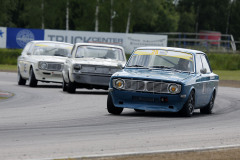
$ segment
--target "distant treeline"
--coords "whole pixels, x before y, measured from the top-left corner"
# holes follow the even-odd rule
[[[211,53],[207,53],[212,69],[217,70],[240,70],[240,54],[225,54]],[[22,50],[23,49],[0,49],[0,64],[16,65],[17,63],[17,57],[21,54]],[[126,56],[128,59],[130,55],[128,54]]]
[[[120,32],[128,32],[132,33],[147,32],[198,32],[202,30],[218,31],[224,34],[233,34],[235,39],[239,41],[240,37],[239,27],[240,25],[240,0],[0,0],[1,7],[0,14],[0,26],[7,27],[30,28],[59,29],[79,30],[83,31]]]

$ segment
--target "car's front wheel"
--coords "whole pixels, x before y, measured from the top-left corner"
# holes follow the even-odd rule
[[[65,81],[63,77],[63,81],[62,86],[63,91],[67,91],[68,89],[67,83]]]
[[[211,97],[210,101],[206,107],[200,109],[200,113],[207,114],[212,114],[212,110],[214,106],[215,98],[215,92],[214,92]]]
[[[18,70],[18,85],[25,85],[26,84],[26,80],[22,78],[19,68]]]
[[[34,73],[33,68],[30,69],[29,82],[29,86],[32,87],[36,87],[37,86],[37,82],[38,82],[36,78]]]
[[[76,91],[76,86],[75,82],[71,82],[70,79],[67,87],[68,94],[69,93],[75,93]]]
[[[115,107],[112,100],[112,96],[109,94],[108,93],[107,104],[107,109],[109,113],[116,115],[120,115],[122,113],[123,109],[124,108],[116,107]]]
[[[187,101],[180,112],[183,116],[190,117],[193,115],[195,106],[195,92],[192,90],[190,93]]]

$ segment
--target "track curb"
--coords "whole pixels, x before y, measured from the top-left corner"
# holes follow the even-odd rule
[[[212,151],[222,149],[231,149],[240,148],[240,144],[237,144],[235,145],[216,146],[212,147],[192,148],[180,149],[164,150],[160,150],[144,152],[129,152],[121,153],[103,154],[90,155],[80,156],[76,156],[72,158],[70,157],[61,158],[43,159],[41,160],[80,160],[85,159],[83,160],[92,159],[98,159],[109,158],[114,159],[114,157],[117,158],[126,156],[130,156],[132,157],[137,156],[141,156],[154,154],[158,154],[179,153],[196,152],[207,151]]]
[[[14,96],[14,94],[10,92],[0,90],[0,100],[3,99],[7,99],[13,96]]]

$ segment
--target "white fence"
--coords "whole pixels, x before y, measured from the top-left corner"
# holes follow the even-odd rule
[[[127,53],[131,53],[135,48],[145,46],[161,46],[166,47],[167,45],[168,36],[166,35],[157,35],[137,34],[116,33],[102,32],[96,32],[76,31],[55,30],[45,29],[44,40],[57,41],[72,43],[82,42],[91,43],[101,43],[117,45],[123,46],[126,52]]]

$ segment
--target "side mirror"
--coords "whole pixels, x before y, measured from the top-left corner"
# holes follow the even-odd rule
[[[122,64],[120,63],[118,63],[117,66],[119,69],[123,69]]]
[[[206,68],[202,68],[200,71],[200,73],[205,74],[207,73],[207,69]]]

